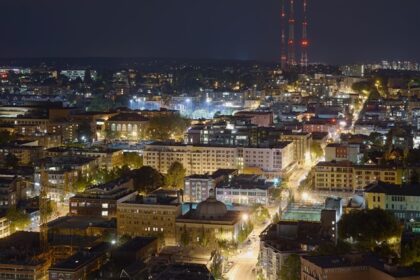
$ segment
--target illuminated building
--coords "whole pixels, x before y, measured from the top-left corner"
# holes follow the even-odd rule
[[[77,156],[98,158],[100,168],[105,168],[111,171],[113,168],[120,167],[123,165],[124,158],[123,151],[118,149],[108,149],[99,147],[85,148],[80,148],[72,147],[70,148],[61,146],[52,148],[46,150],[46,157],[71,156]]]
[[[19,231],[5,238],[0,239],[0,250],[2,253],[0,256],[0,279],[22,279],[33,280],[46,279],[48,276],[48,269],[51,264],[48,253],[43,252],[40,243],[40,234],[35,232],[25,232]]]
[[[7,218],[3,216],[2,218],[0,215],[0,239],[3,238],[4,238],[10,235],[10,230],[11,232],[10,226],[10,222]]]
[[[79,216],[93,216],[114,218],[117,214],[117,204],[130,199],[136,196],[137,192],[133,190],[133,180],[130,178],[119,178],[107,183],[90,187],[83,192],[77,194],[69,199],[70,215]]]
[[[196,174],[185,177],[184,182],[183,198],[185,202],[200,202],[208,198],[210,190],[215,188],[218,183],[238,174],[238,170],[234,169],[220,169],[211,174],[202,174],[204,175]]]
[[[86,176],[97,169],[99,165],[99,161],[97,157],[69,156],[63,156],[61,157],[48,157],[41,160],[39,165],[36,170],[36,177],[41,187],[47,191],[47,196],[53,200],[58,201],[66,200],[73,195],[76,191],[74,187],[77,180],[82,176]]]
[[[105,125],[106,127],[107,139],[118,139],[133,140],[137,141],[145,138],[145,134],[150,120],[137,113],[120,113],[111,117],[106,121]]]
[[[236,169],[251,168],[255,169],[271,178],[281,176],[292,169],[295,163],[293,142],[288,141],[284,141],[270,147],[224,147],[200,145],[171,144],[159,143],[157,142],[146,146],[144,153],[144,164],[152,167],[165,174],[173,162],[178,161],[186,168],[187,175],[211,173],[219,169]]]
[[[347,144],[331,143],[333,144],[328,144],[325,149],[325,161],[350,161],[355,164],[359,164],[361,160],[363,155],[360,151],[360,146],[355,144]]]
[[[420,274],[413,269],[400,267],[392,263],[387,263],[380,259],[371,255],[349,254],[348,255],[334,256],[301,256],[301,279],[304,280],[329,279],[340,280],[350,280],[354,279],[365,280],[416,280],[420,278]]]
[[[134,198],[117,204],[117,231],[119,236],[127,235],[132,237],[141,236],[152,236],[161,238],[165,245],[175,245],[175,228],[176,218],[181,215],[181,205],[177,197],[168,197],[156,195],[147,197],[139,196]]]
[[[89,249],[80,251],[71,256],[66,259],[56,263],[51,266],[48,271],[50,280],[58,280],[65,279],[72,280],[87,279],[87,276],[89,273],[99,269],[107,260],[107,252],[109,249],[109,244],[105,243],[99,243],[99,244]]]
[[[316,165],[314,169],[314,189],[320,191],[339,191],[352,192],[358,190],[363,190],[366,186],[375,181],[381,181],[389,183],[398,184],[402,184],[402,170],[398,168],[394,167],[370,165],[356,165],[347,161],[336,162],[332,161],[330,162],[321,162]]]
[[[211,189],[209,198],[199,203],[196,209],[191,209],[185,214],[176,219],[176,234],[178,243],[181,244],[183,239],[188,238],[190,244],[201,244],[205,246],[205,243],[212,244],[217,244],[218,240],[236,241],[240,230],[243,228],[245,220],[242,212],[238,211],[227,210],[226,205],[216,199],[214,191]]]
[[[271,196],[275,186],[273,182],[267,181],[264,177],[256,175],[249,175],[241,174],[243,175],[233,176],[227,180],[222,181],[217,185],[216,192],[216,198],[224,203],[229,204],[254,205],[259,204],[267,206],[271,204]]]
[[[378,208],[392,212],[397,218],[406,222],[411,220],[420,221],[420,185],[399,185],[380,182],[376,182],[367,186],[364,195],[366,205],[368,209],[373,209]]]

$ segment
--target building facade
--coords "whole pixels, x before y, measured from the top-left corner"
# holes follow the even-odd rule
[[[207,199],[209,195],[210,190],[215,188],[218,183],[231,177],[238,174],[238,170],[234,169],[220,169],[209,175],[192,175],[185,177],[184,184],[183,200],[186,202],[190,202],[197,203]]]
[[[157,196],[143,197],[139,196],[134,199],[117,204],[117,231],[119,236],[127,235],[132,237],[141,236],[150,236],[159,237],[160,241],[164,241],[165,245],[172,245],[176,244],[175,231],[176,218],[182,214],[181,205],[176,198],[168,197],[161,197]]]
[[[378,208],[392,212],[397,218],[406,222],[411,221],[420,221],[420,185],[398,185],[381,182],[376,182],[367,186],[367,187],[364,193],[365,202],[368,209]]]
[[[133,198],[137,196],[137,192],[133,190],[133,180],[130,178],[121,178],[101,185],[93,186],[82,192],[77,194],[69,199],[70,215],[79,216],[92,216],[114,218],[117,214],[117,204]]]
[[[280,176],[291,169],[295,163],[294,152],[294,143],[289,141],[287,142],[280,142],[274,147],[267,148],[227,147],[203,146],[196,146],[180,144],[176,145],[168,145],[157,143],[146,146],[144,153],[144,164],[152,167],[165,174],[173,162],[177,161],[181,163],[187,171],[187,175],[211,173],[219,169],[230,169],[257,168],[269,176],[276,177]]]
[[[256,175],[241,175],[233,177],[229,180],[222,182],[217,186],[216,191],[216,199],[226,204],[254,205],[259,204],[267,206],[272,202],[271,197],[272,191],[276,188],[273,182],[267,181],[264,177]]]
[[[381,181],[396,184],[401,184],[402,182],[403,173],[401,169],[395,167],[370,165],[356,165],[347,161],[340,162],[321,162],[316,165],[314,169],[314,189],[321,191],[339,191],[350,192],[358,190],[363,190],[366,186],[375,181]]]
[[[355,144],[340,144],[335,143],[331,144],[328,144],[325,149],[325,160],[328,161],[349,161],[355,164],[359,164],[362,158],[363,154],[360,153],[360,146]]]

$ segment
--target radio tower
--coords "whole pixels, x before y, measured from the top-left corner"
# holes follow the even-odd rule
[[[306,68],[308,64],[308,55],[307,51],[309,44],[309,42],[307,36],[307,27],[308,23],[307,18],[307,0],[303,0],[303,13],[302,30],[301,49],[301,59],[300,63],[302,68]]]
[[[288,65],[289,67],[294,66],[296,65],[295,50],[295,33],[294,26],[295,28],[294,9],[294,0],[290,0],[289,29],[288,48]]]
[[[286,30],[285,32],[287,22],[286,21],[286,15],[285,4],[286,0],[281,0],[281,68],[282,70],[286,69],[287,65],[286,45]]]

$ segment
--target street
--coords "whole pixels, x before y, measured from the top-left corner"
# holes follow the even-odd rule
[[[257,276],[257,264],[259,251],[260,241],[259,236],[262,231],[268,226],[270,222],[268,222],[262,225],[256,225],[253,231],[249,237],[250,243],[245,242],[239,254],[228,260],[234,262],[233,266],[226,275],[227,279],[234,280],[238,279],[243,280],[255,280]],[[301,167],[295,170],[289,178],[287,183],[290,189],[296,191],[302,180],[306,178],[308,174],[311,169],[311,166],[304,166],[306,167]],[[277,205],[268,208],[270,212],[271,218],[278,211],[279,207],[283,208],[287,206],[286,201],[282,201]]]

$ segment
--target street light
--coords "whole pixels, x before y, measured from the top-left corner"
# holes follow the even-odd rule
[[[304,201],[308,201],[309,199],[310,198],[308,193],[307,192],[303,192],[301,198],[302,196],[302,200]]]
[[[249,216],[249,215],[245,213],[243,214],[242,215],[242,220],[246,222],[247,220],[248,222]]]

